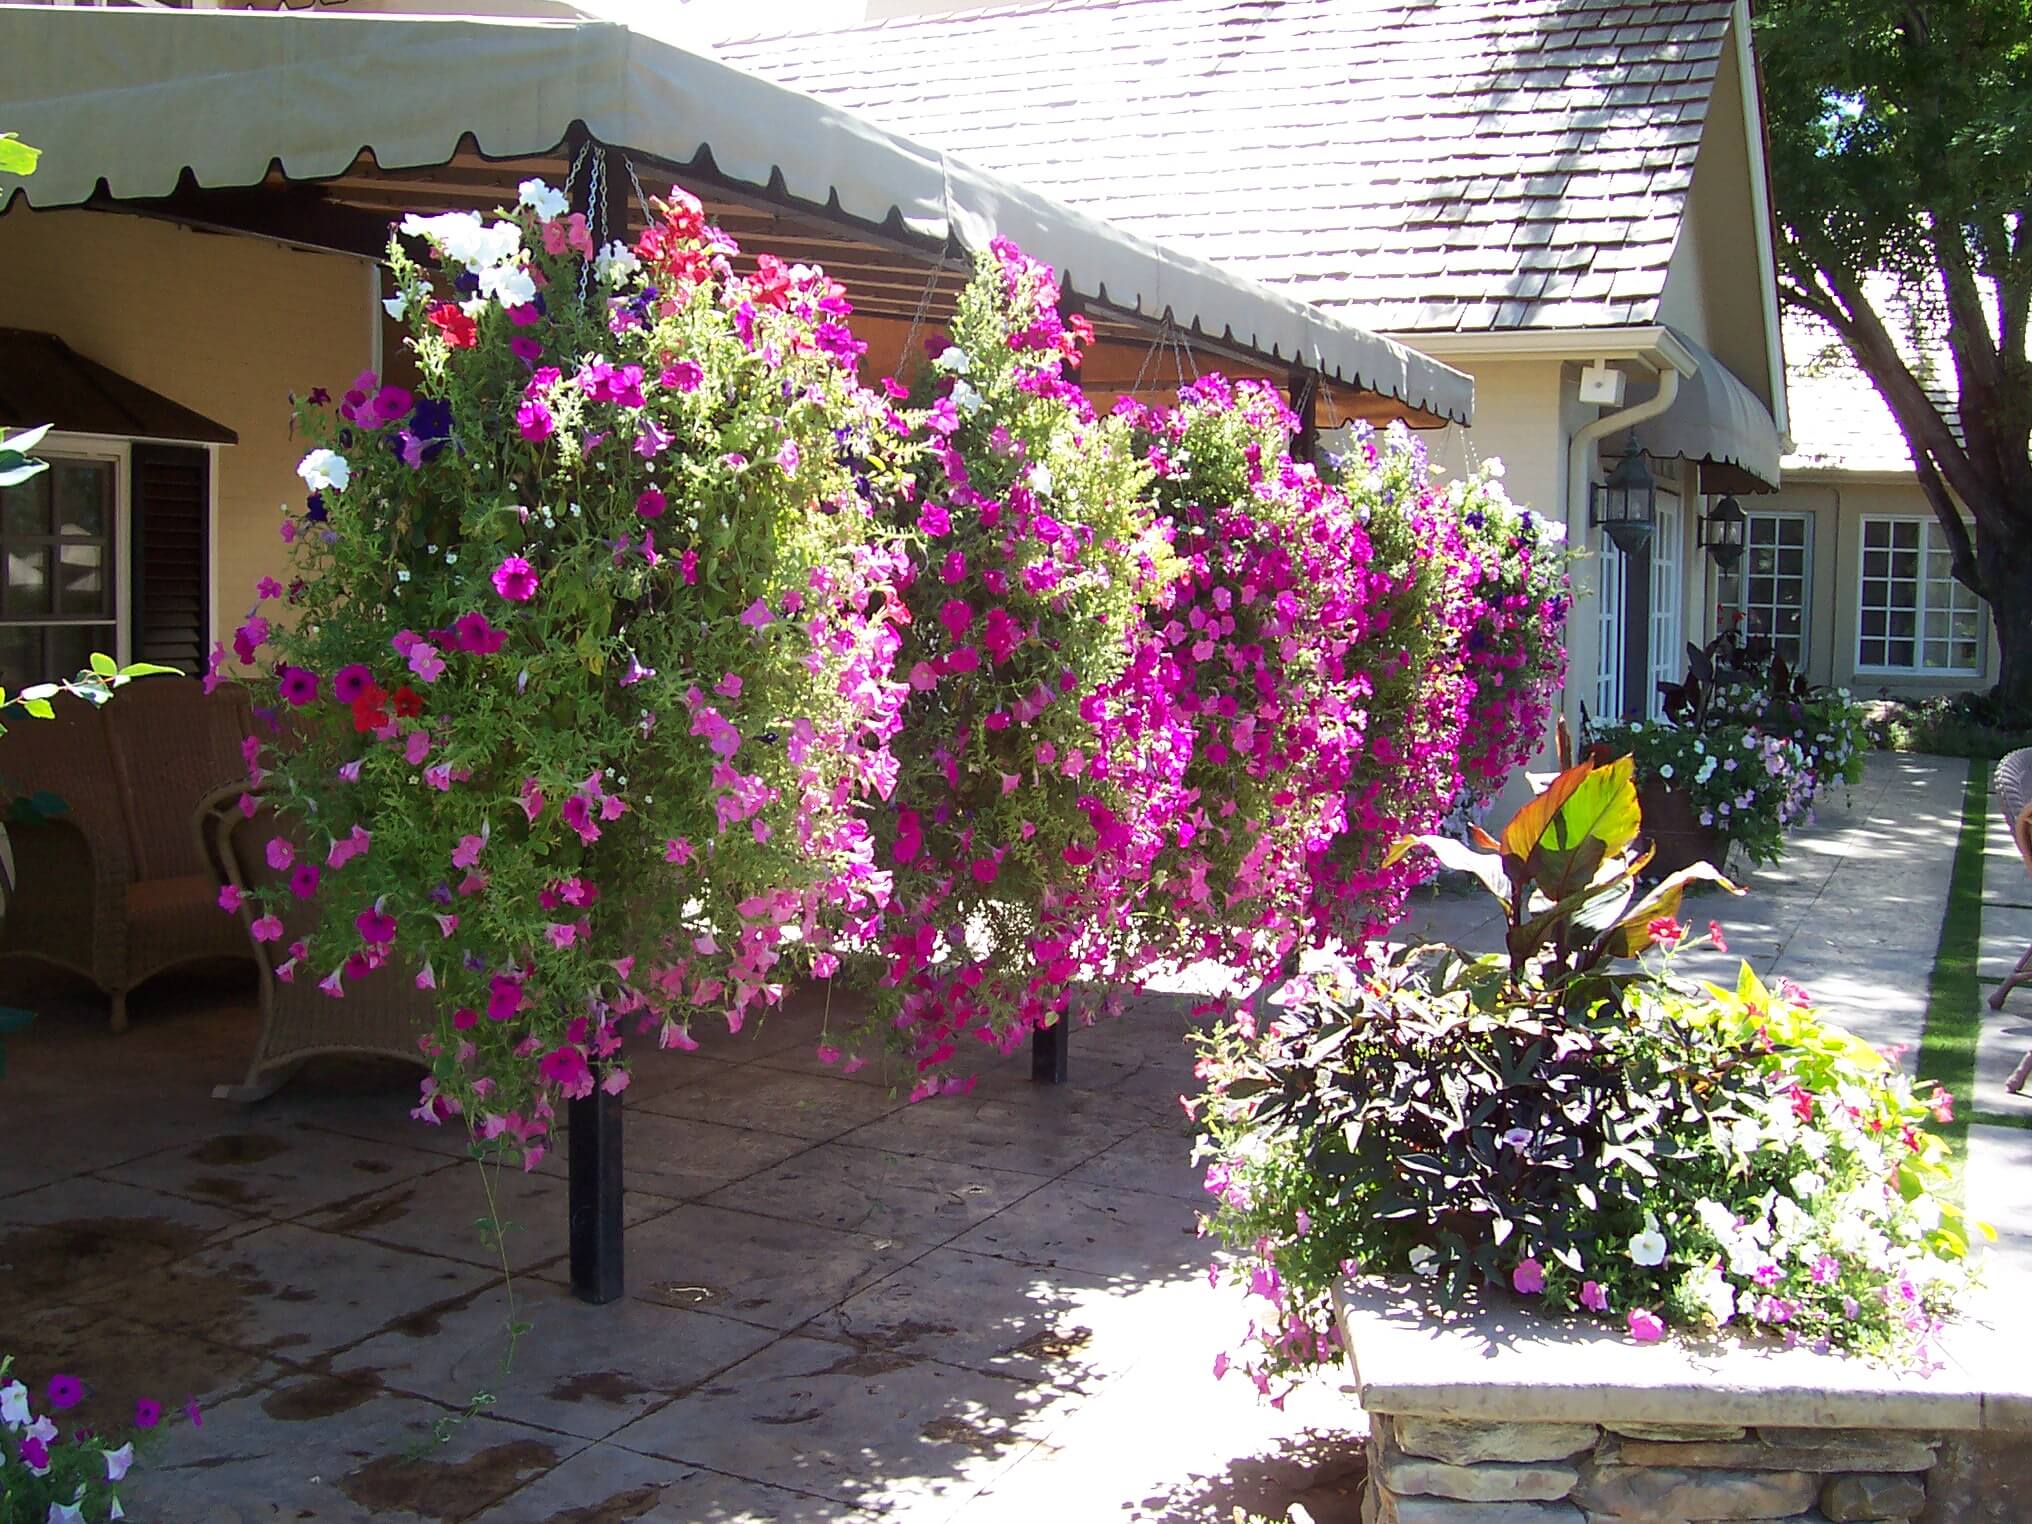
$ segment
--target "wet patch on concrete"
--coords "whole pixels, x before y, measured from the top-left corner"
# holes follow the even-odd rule
[[[290,1146],[282,1140],[262,1134],[229,1134],[210,1139],[189,1153],[189,1159],[199,1164],[216,1167],[259,1163],[287,1151]]]
[[[262,1193],[252,1189],[242,1180],[224,1176],[201,1176],[190,1179],[183,1187],[186,1194],[224,1205],[238,1207],[257,1207],[265,1204],[267,1199]]]
[[[601,1502],[553,1515],[552,1524],[627,1524],[640,1518],[661,1501],[667,1489],[657,1485],[643,1485],[615,1495]]]
[[[592,1400],[623,1406],[633,1397],[646,1394],[656,1390],[619,1371],[601,1371],[576,1374],[555,1383],[548,1394],[553,1400],[577,1403]]]
[[[532,1440],[519,1440],[488,1447],[460,1461],[415,1458],[405,1455],[381,1456],[364,1464],[339,1482],[340,1490],[354,1503],[372,1512],[405,1509],[431,1520],[441,1521],[467,1518],[558,1463],[559,1453],[550,1445]]]
[[[908,1368],[920,1363],[918,1358],[888,1350],[866,1349],[842,1357],[822,1368],[806,1373],[810,1376],[844,1375],[858,1377],[873,1377]]]
[[[1008,1443],[1010,1436],[996,1433],[969,1419],[948,1416],[934,1419],[926,1423],[920,1431],[923,1438],[936,1442],[960,1444],[985,1453],[992,1453]]]
[[[360,1233],[396,1221],[407,1215],[409,1203],[415,1194],[413,1189],[405,1189],[385,1195],[372,1197],[357,1204],[322,1225],[329,1231],[340,1233]]]
[[[109,1217],[68,1220],[19,1228],[0,1237],[0,1284],[6,1294],[0,1308],[13,1300],[25,1307],[76,1296],[89,1287],[148,1268],[195,1254],[208,1238],[206,1229],[162,1219]]]
[[[1092,1343],[1092,1330],[1082,1327],[1061,1330],[1053,1329],[1042,1330],[1004,1351],[1005,1355],[1031,1358],[1046,1361],[1068,1360]]]
[[[383,1390],[378,1370],[351,1371],[345,1378],[319,1372],[278,1386],[262,1399],[262,1409],[268,1416],[286,1422],[303,1422],[328,1418],[361,1406],[372,1400]]]

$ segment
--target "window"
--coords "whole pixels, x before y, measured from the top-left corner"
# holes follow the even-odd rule
[[[1594,712],[1597,719],[1610,720],[1623,717],[1624,632],[1623,627],[1627,561],[1622,552],[1609,540],[1604,530],[1596,535],[1596,558],[1600,571],[1598,611],[1598,652]]]
[[[1735,594],[1728,602],[1740,617],[1740,628],[1747,637],[1769,639],[1778,654],[1796,671],[1806,662],[1810,589],[1809,576],[1811,529],[1810,514],[1761,512],[1749,514],[1745,527],[1745,549],[1735,577]]]
[[[1866,518],[1863,523],[1857,659],[1858,670],[1974,675],[1981,671],[1984,639],[1981,606],[1975,595],[1952,579],[1948,546],[1939,525],[1929,518]]]
[[[119,628],[115,572],[119,557],[120,465],[119,458],[46,455],[50,468],[21,484],[0,490],[0,654],[0,684],[11,690],[76,674],[95,650],[117,655]]]
[[[1650,719],[1664,719],[1663,698],[1657,684],[1678,682],[1683,674],[1684,662],[1681,615],[1682,569],[1679,502],[1677,496],[1660,489],[1655,500],[1655,525],[1650,544],[1650,590],[1649,673],[1651,682],[1646,706]]]

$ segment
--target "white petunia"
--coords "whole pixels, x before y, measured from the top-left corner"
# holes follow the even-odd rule
[[[1674,769],[1671,764],[1661,764],[1658,770],[1659,775],[1662,779],[1669,780],[1674,776]]]
[[[1668,1250],[1668,1243],[1655,1221],[1647,1212],[1645,1229],[1629,1241],[1628,1252],[1630,1259],[1639,1266],[1654,1267],[1663,1263]]]
[[[1436,1251],[1425,1245],[1418,1245],[1411,1250],[1408,1257],[1412,1269],[1421,1276],[1431,1277],[1438,1273],[1439,1257]]]
[[[329,449],[319,448],[310,451],[300,462],[296,472],[311,491],[321,492],[326,490],[343,491],[350,482],[350,465],[346,458]]]
[[[1049,468],[1044,462],[1037,462],[1030,469],[1028,476],[1028,483],[1033,492],[1041,496],[1047,496],[1051,494],[1053,486],[1053,477]]]
[[[640,269],[640,261],[624,242],[616,240],[600,249],[594,259],[595,276],[604,284],[617,285]]]
[[[984,398],[964,380],[955,380],[950,396],[955,406],[961,413],[969,415],[979,412],[984,405]]]
[[[383,300],[382,304],[389,317],[398,322],[403,321],[407,316],[409,297],[407,292],[399,290],[393,295]]]
[[[405,218],[401,229],[405,234],[426,239],[447,257],[472,268],[499,263],[511,257],[521,246],[521,230],[513,223],[498,220],[490,226],[484,225],[478,215],[470,212],[450,212],[427,217],[411,214]]]
[[[518,262],[511,261],[482,268],[478,273],[479,288],[482,294],[496,300],[505,308],[527,306],[535,301],[536,289],[528,270]]]
[[[969,373],[971,368],[971,360],[965,351],[957,346],[948,346],[934,361],[934,369],[954,375],[963,375]]]
[[[1730,1134],[1731,1145],[1736,1152],[1746,1157],[1754,1155],[1763,1143],[1763,1130],[1754,1118],[1740,1118],[1731,1125]]]
[[[1811,1171],[1802,1170],[1794,1175],[1789,1183],[1794,1196],[1801,1200],[1809,1200],[1824,1188],[1825,1182],[1821,1176]],[[1821,1144],[1824,1150],[1825,1144],[1824,1138]]]
[[[102,1451],[108,1474],[107,1480],[112,1483],[117,1483],[124,1479],[135,1458],[134,1446],[131,1441],[114,1450]]]
[[[1701,1302],[1717,1326],[1727,1325],[1736,1312],[1736,1293],[1719,1271],[1711,1267],[1693,1287],[1694,1296]]]
[[[28,1392],[26,1386],[17,1380],[0,1386],[0,1425],[12,1429],[24,1427],[29,1421]]]
[[[553,220],[564,215],[569,204],[564,193],[553,188],[540,178],[533,178],[521,182],[518,187],[518,203],[533,210],[539,218],[545,221]]]

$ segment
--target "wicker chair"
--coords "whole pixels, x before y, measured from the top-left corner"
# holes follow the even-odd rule
[[[128,993],[147,979],[181,963],[248,956],[245,934],[217,909],[217,879],[197,850],[188,825],[198,801],[246,770],[240,747],[250,719],[245,696],[232,688],[207,697],[194,679],[160,676],[133,681],[103,706],[59,694],[53,720],[18,719],[0,738],[0,795],[10,803],[8,833],[15,860],[14,891],[0,929],[0,958],[37,959],[82,974],[110,996],[112,1030],[126,1029]],[[38,807],[49,795],[62,803],[54,814]]]
[[[285,895],[281,915],[285,930],[281,941],[257,945],[250,940],[254,908],[243,905],[240,916],[259,971],[261,1026],[243,1083],[214,1087],[214,1098],[251,1105],[282,1087],[309,1058],[327,1055],[385,1056],[423,1065],[417,1039],[436,1024],[433,998],[392,967],[350,984],[345,999],[333,999],[319,990],[317,974],[306,972],[287,982],[276,978],[275,967],[290,943],[306,935],[316,923],[318,910]],[[218,790],[200,807],[197,832],[224,880],[247,890],[276,887],[286,880],[286,871],[271,868],[266,857],[267,842],[279,835],[290,837],[301,852],[302,844],[264,800],[250,817],[241,808],[244,790],[234,787]]]
[[[2011,752],[1998,764],[1994,779],[1995,790],[2011,824],[2012,837],[2026,865],[2028,873],[2032,873],[2032,747]],[[2032,980],[2032,946],[2028,946],[2013,971],[1988,999],[1992,1010],[2000,1009],[2009,993],[2014,987]],[[2007,1090],[2018,1094],[2032,1075],[2032,1051],[2028,1051],[2007,1081]]]

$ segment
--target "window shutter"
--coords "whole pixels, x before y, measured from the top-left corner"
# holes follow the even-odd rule
[[[203,672],[210,632],[210,452],[200,447],[139,443],[132,445],[130,645],[132,659],[172,666],[194,675]]]

